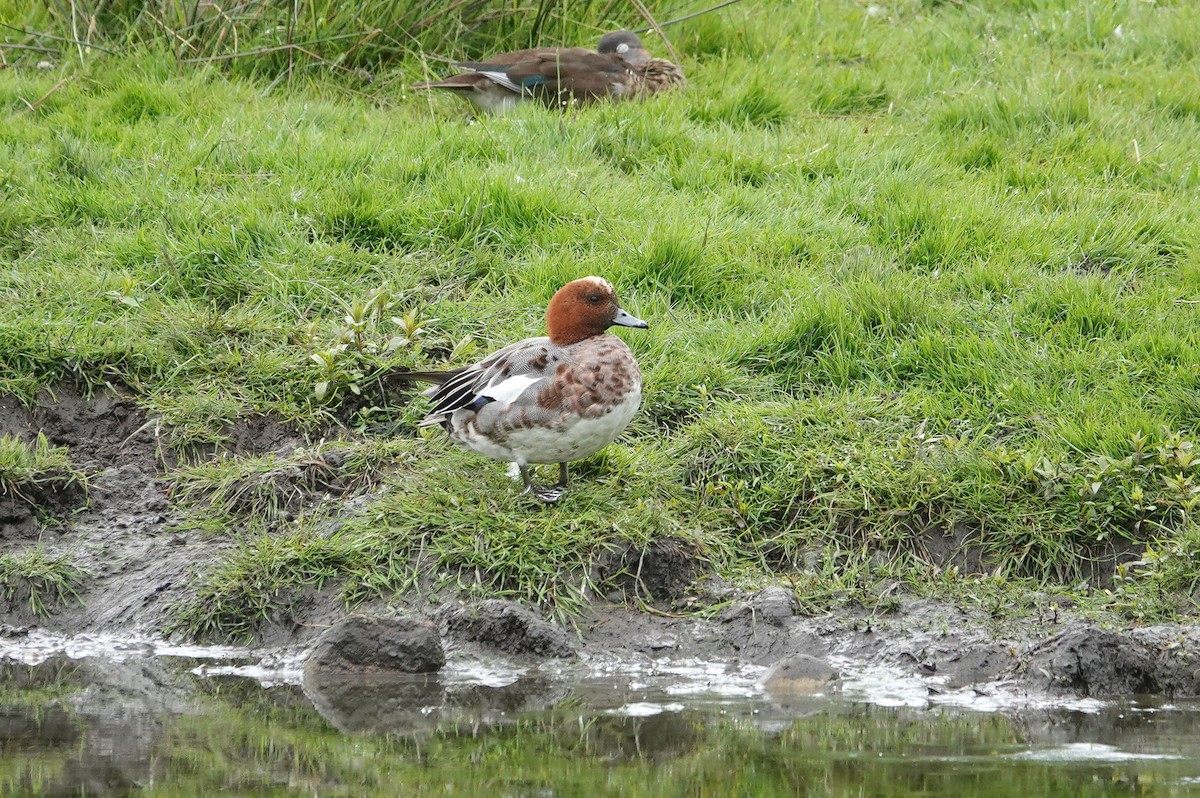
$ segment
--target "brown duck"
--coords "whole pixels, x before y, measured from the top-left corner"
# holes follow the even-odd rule
[[[451,91],[485,113],[504,113],[525,100],[536,100],[551,106],[562,107],[587,104],[602,99],[633,99],[685,84],[681,68],[666,59],[652,58],[636,34],[628,31],[618,31],[602,36],[596,51],[583,48],[536,48],[498,54],[480,62],[463,62],[455,64],[465,72],[438,81],[416,84],[413,89],[443,89]]]

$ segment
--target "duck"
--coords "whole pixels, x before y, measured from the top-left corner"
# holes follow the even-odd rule
[[[622,339],[606,331],[613,326],[646,329],[650,325],[621,308],[613,284],[599,276],[587,276],[564,284],[552,297],[546,311],[546,336],[525,339],[501,348],[472,365],[448,371],[406,371],[396,375],[403,379],[433,383],[423,394],[433,403],[419,427],[441,427],[460,448],[515,464],[527,493],[547,503],[557,502],[569,487],[569,462],[589,457],[613,441],[629,424],[641,404],[642,375],[632,351]],[[559,479],[555,486],[536,486],[529,469],[532,464],[559,464]]]
[[[595,51],[584,48],[535,48],[498,54],[479,62],[460,62],[455,65],[465,71],[442,80],[415,84],[414,90],[445,89],[453,92],[484,113],[505,113],[526,100],[538,100],[548,105],[563,107],[589,104],[601,99],[633,99],[685,84],[682,69],[668,60],[652,58],[637,35],[630,31],[617,31],[603,35]]]

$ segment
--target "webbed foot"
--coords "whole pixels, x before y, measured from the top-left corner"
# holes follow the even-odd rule
[[[557,502],[565,493],[567,488],[567,466],[564,462],[560,466],[560,483],[552,487],[535,486],[527,466],[518,466],[524,486],[523,493],[528,493],[540,500],[547,503]]]

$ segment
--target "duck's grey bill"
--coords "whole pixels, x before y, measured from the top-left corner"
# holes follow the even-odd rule
[[[637,328],[648,328],[650,324],[633,316],[624,310],[619,308],[613,322],[614,324],[622,326]]]

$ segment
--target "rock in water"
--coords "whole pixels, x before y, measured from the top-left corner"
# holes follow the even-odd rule
[[[836,692],[841,689],[841,678],[839,672],[822,659],[805,654],[794,654],[776,663],[763,678],[763,687],[774,697]]]
[[[447,607],[441,614],[440,618],[447,635],[459,639],[498,650],[507,654],[540,658],[573,658],[577,656],[576,645],[564,630],[539,618],[529,610],[516,604],[501,600],[487,600],[473,606],[461,607]]]
[[[405,617],[381,617],[354,615],[341,620],[321,636],[305,661],[305,671],[323,671],[428,673],[437,671],[445,665],[445,654],[437,628],[428,620]]]

